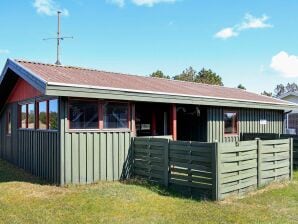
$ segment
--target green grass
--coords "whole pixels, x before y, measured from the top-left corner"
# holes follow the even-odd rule
[[[153,186],[130,183],[106,182],[85,186],[74,186],[62,187],[50,186],[27,174],[0,159],[0,223],[115,223],[181,223],[185,224],[192,223],[298,223],[298,172],[295,173],[294,181],[289,184],[276,184],[264,189],[260,192],[241,199],[231,199],[221,202],[199,201],[171,195],[163,189]]]

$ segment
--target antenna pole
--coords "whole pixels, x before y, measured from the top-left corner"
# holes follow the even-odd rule
[[[61,12],[59,11],[57,11],[58,19],[58,24],[57,39],[57,60],[55,64],[57,65],[61,65],[60,58],[60,38],[61,40],[60,35],[60,16]]]
[[[56,40],[57,42],[57,61],[54,63],[57,65],[61,65],[60,56],[60,45],[62,40],[67,39],[73,39],[73,36],[61,36],[60,27],[61,29],[60,25],[61,27],[60,21],[60,17],[62,12],[61,11],[57,11],[58,19],[58,24],[57,37],[44,38],[43,40],[45,41],[48,40]]]

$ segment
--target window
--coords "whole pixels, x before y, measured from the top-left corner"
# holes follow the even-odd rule
[[[104,128],[112,129],[115,128],[128,128],[128,104],[126,103],[121,103],[109,102],[104,105]]]
[[[48,111],[49,117],[49,126],[48,124],[49,129],[56,130],[58,129],[58,100],[56,99],[52,100],[49,100],[48,104],[49,104],[48,108],[49,112]]]
[[[28,103],[28,112],[27,117],[28,115],[28,122],[27,126],[28,124],[27,128],[34,129],[35,127],[35,105],[34,103],[30,103],[29,105]]]
[[[56,99],[52,99],[50,100],[46,100],[34,103],[23,104],[19,106],[19,114],[20,112],[19,119],[19,126],[20,128],[24,128],[35,129],[36,128],[44,130],[48,129],[57,130],[58,128],[58,100]]]
[[[24,105],[20,105],[21,109],[21,114],[20,119],[21,119],[20,123],[20,127],[22,128],[26,128],[28,127],[27,124],[28,124],[27,121],[28,121],[27,116],[27,106],[26,104]]]
[[[227,134],[238,134],[238,130],[237,119],[238,116],[237,112],[225,112],[224,115],[224,133]]]
[[[41,129],[46,129],[57,130],[58,128],[58,100],[56,99],[52,99],[54,100],[49,100],[38,102],[38,121],[39,119],[38,128]]]
[[[48,128],[47,121],[48,121],[47,114],[47,101],[42,101],[44,102],[38,102],[38,128],[41,129],[46,129]]]
[[[69,105],[69,125],[70,129],[98,129],[99,125],[98,108],[98,101],[92,101],[74,100],[70,100]]]
[[[11,135],[11,111],[8,111],[7,114],[7,125],[6,129],[7,135]]]

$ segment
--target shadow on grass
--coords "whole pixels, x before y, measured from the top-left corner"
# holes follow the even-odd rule
[[[0,159],[0,183],[11,182],[26,182],[35,184],[39,184],[43,185],[48,184],[47,182],[36,177],[28,173],[24,170],[15,166],[12,164],[4,160]]]
[[[125,180],[121,181],[122,184],[131,185],[142,187],[162,196],[178,198],[183,199],[190,199],[196,201],[211,201],[211,196],[206,193],[207,194],[197,193],[195,192],[189,188],[180,188],[182,187],[172,185],[168,187],[168,188],[159,184],[153,183],[145,180],[134,178],[135,179]]]

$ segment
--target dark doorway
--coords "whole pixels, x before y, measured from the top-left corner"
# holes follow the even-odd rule
[[[206,108],[194,105],[177,105],[177,139],[179,140],[190,141],[195,141],[206,142],[207,140],[207,112]]]
[[[136,115],[136,128],[137,136],[156,136],[169,135],[170,131],[170,118],[169,114],[170,110],[170,105],[168,104],[146,103],[136,103],[136,109],[135,107]]]

